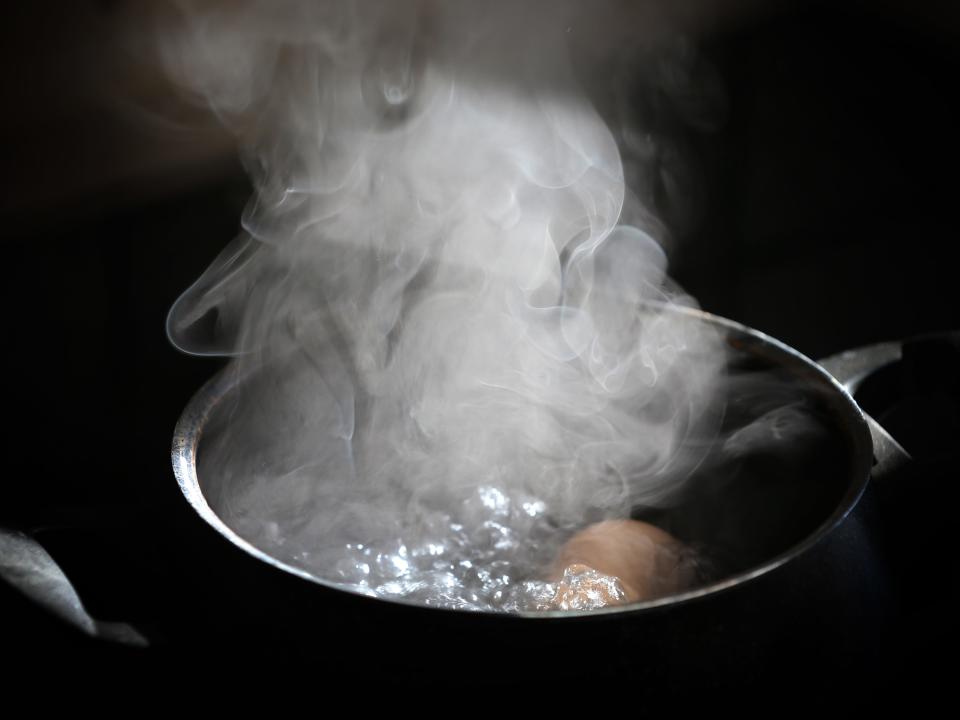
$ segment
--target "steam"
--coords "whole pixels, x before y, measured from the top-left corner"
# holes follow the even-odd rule
[[[356,589],[463,607],[502,606],[513,583],[534,578],[564,538],[586,523],[668,503],[703,457],[718,421],[714,390],[723,366],[721,339],[705,324],[676,322],[668,307],[693,301],[670,289],[656,223],[623,225],[623,218],[653,218],[650,207],[625,207],[624,173],[616,141],[578,84],[567,53],[567,31],[590,5],[558,2],[249,2],[183,4],[183,29],[164,39],[169,72],[237,132],[256,191],[242,219],[243,233],[176,303],[167,322],[171,341],[184,352],[232,356],[239,389],[202,451],[212,506],[232,527],[273,554]]]

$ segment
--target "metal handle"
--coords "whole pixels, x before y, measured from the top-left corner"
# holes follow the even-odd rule
[[[40,543],[25,533],[0,526],[0,581],[4,581],[38,605],[89,636],[133,646],[145,646],[149,643],[136,629],[125,623],[101,621],[90,615],[71,581],[53,558]]]
[[[846,390],[852,396],[866,378],[878,370],[900,360],[902,356],[902,342],[884,342],[838,353],[822,360],[818,363],[837,380]],[[897,475],[911,459],[909,453],[878,423],[864,412],[873,443],[874,464],[871,474],[872,481],[882,483],[887,478]]]

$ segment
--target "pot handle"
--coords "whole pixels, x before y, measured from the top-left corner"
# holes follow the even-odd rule
[[[880,343],[846,351],[830,356],[819,361],[820,366],[836,379],[852,397],[865,379],[878,370],[900,360],[902,356],[902,342],[893,341]],[[896,476],[912,458],[909,454],[878,422],[864,412],[864,416],[871,434],[873,444],[874,462],[871,477],[874,482],[883,483],[886,478]]]
[[[142,647],[149,644],[146,638],[129,624],[118,622],[105,622],[92,617],[85,607],[74,585],[55,560],[35,538],[24,532],[0,526],[0,582],[5,582],[28,599],[90,637],[116,642],[125,645]]]

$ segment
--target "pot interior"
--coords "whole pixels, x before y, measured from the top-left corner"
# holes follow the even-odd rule
[[[735,323],[692,310],[674,310],[678,323],[707,323],[723,336],[729,357],[715,416],[716,434],[700,452],[680,488],[662,503],[634,506],[631,516],[662,528],[698,551],[703,560],[702,585],[690,592],[630,608],[634,609],[668,603],[720,590],[766,572],[804,551],[841,521],[856,502],[866,482],[871,460],[870,436],[859,408],[831,377],[818,366],[781,343]],[[226,537],[261,559],[320,584],[340,587],[334,578],[321,575],[296,549],[285,546],[285,536],[293,527],[284,527],[286,507],[272,507],[269,518],[251,517],[236,500],[250,489],[252,478],[234,470],[224,458],[236,459],[238,468],[249,468],[271,436],[260,426],[271,411],[246,398],[261,398],[283,392],[289,368],[280,363],[241,376],[229,368],[200,391],[182,417],[174,447],[175,465],[182,488],[193,506]],[[254,393],[237,393],[242,385],[257,386]],[[290,524],[309,520],[288,513]],[[311,420],[293,417],[285,421],[304,424]],[[231,438],[244,437],[242,446]],[[264,444],[255,441],[263,433]]]

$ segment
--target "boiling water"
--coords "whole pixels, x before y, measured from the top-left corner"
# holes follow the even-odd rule
[[[343,589],[385,599],[399,600],[428,606],[461,610],[515,612],[554,609],[590,609],[624,597],[618,581],[591,570],[571,570],[559,583],[543,580],[559,547],[570,534],[556,526],[543,499],[521,494],[510,496],[494,486],[480,486],[454,505],[456,512],[419,510],[413,528],[364,542],[320,546],[303,542],[303,538],[284,538],[275,522],[262,525],[251,517],[236,519],[237,530],[273,555]],[[565,588],[584,588],[576,600],[557,600],[561,582]]]
[[[509,496],[495,486],[481,486],[464,499],[455,514],[439,510],[427,514],[420,512],[407,532],[362,542],[326,545],[300,537],[285,537],[275,522],[261,524],[251,518],[236,518],[234,524],[240,533],[272,555],[342,589],[377,598],[456,610],[514,613],[555,610],[589,610],[625,603],[628,595],[619,579],[577,562],[561,569],[554,564],[560,548],[572,533],[557,526],[545,502],[527,495]],[[684,548],[673,571],[687,576],[705,578],[705,560],[690,548]],[[343,532],[338,529],[330,533],[333,538]]]

